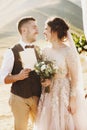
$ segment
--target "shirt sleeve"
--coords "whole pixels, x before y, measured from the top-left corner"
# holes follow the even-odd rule
[[[11,74],[13,68],[14,62],[14,57],[13,53],[11,49],[8,49],[5,54],[3,58],[1,69],[0,71],[1,75],[0,77],[1,83],[4,83],[5,77],[9,74]]]

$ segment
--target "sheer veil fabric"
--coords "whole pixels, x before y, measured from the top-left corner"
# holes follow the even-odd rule
[[[77,77],[78,77],[77,80],[77,88],[76,86],[77,92],[76,90],[77,94],[77,111],[75,115],[73,116],[75,123],[76,121],[77,129],[75,130],[81,129],[82,130],[86,130],[87,128],[87,115],[86,117],[87,113],[87,105],[85,99],[85,95],[83,83],[82,69],[79,56],[78,52],[77,52],[75,44],[73,40],[70,32],[68,30],[67,37],[68,35],[69,45],[73,53],[74,57],[77,57],[78,66],[77,70],[78,68],[78,73],[76,73]]]

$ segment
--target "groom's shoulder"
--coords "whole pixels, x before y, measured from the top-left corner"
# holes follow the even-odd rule
[[[12,52],[16,54],[17,53],[21,51],[23,51],[23,47],[19,44],[21,43],[16,43],[18,44],[15,44],[9,48],[8,49],[12,51]]]
[[[14,44],[8,49],[11,49],[21,47],[20,43],[16,43],[18,44]]]

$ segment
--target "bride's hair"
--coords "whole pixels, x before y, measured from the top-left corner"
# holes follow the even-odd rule
[[[57,32],[57,36],[59,39],[63,39],[62,38],[67,36],[67,32],[69,29],[69,27],[63,19],[56,17],[55,17],[48,19],[46,22],[46,24],[50,27],[52,32]]]

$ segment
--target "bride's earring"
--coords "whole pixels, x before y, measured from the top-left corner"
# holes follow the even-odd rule
[[[62,40],[64,42],[68,41],[67,40],[67,37],[65,35]]]

